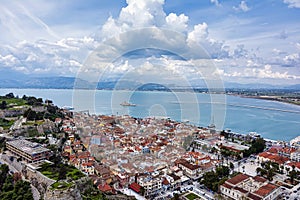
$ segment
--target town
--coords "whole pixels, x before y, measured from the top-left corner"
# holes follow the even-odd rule
[[[197,199],[248,199],[252,200],[297,199],[300,194],[300,143],[297,139],[290,142],[268,140],[255,133],[250,133],[246,135],[234,133],[229,130],[217,130],[214,124],[204,127],[200,127],[184,122],[180,122],[164,117],[137,118],[126,115],[121,116],[115,115],[110,116],[91,114],[87,111],[77,112],[67,108],[59,108],[50,100],[24,96],[20,98],[10,93],[0,97],[1,108],[0,113],[0,199],[14,199],[16,195],[20,195],[27,199],[146,199],[162,200],[167,199],[180,199],[184,200]],[[22,182],[24,194],[18,193],[19,187]]]

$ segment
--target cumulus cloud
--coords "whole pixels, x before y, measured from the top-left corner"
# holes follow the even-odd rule
[[[127,5],[123,7],[118,15],[108,17],[99,31],[92,36],[77,38],[68,37],[51,41],[40,39],[34,42],[30,41],[23,41],[0,50],[0,65],[27,73],[69,75],[74,75],[83,67],[86,72],[94,73],[102,67],[106,67],[107,73],[113,78],[129,72],[136,73],[136,78],[140,78],[148,74],[151,78],[164,77],[175,79],[185,73],[189,78],[194,79],[201,76],[210,78],[214,76],[235,77],[277,78],[281,79],[293,77],[284,71],[276,71],[271,66],[278,66],[282,64],[288,66],[299,65],[299,52],[289,52],[285,49],[281,50],[275,48],[270,50],[272,57],[264,58],[258,56],[247,46],[239,42],[230,45],[211,36],[209,24],[204,21],[198,24],[192,24],[188,16],[183,13],[167,13],[163,10],[165,0],[126,0]],[[156,58],[141,58],[140,62],[131,62],[127,60],[140,60],[135,58],[126,58],[120,63],[109,63],[121,53],[143,47],[148,48],[159,48],[177,53],[188,61],[197,61],[197,67],[190,67],[192,65],[170,56]],[[21,21],[18,16],[5,10],[0,16],[1,22],[10,23],[6,25],[13,28],[22,32]],[[18,8],[26,15],[26,19],[33,21],[34,25],[42,28],[44,32],[53,38],[57,35],[38,18],[20,7]],[[96,63],[84,62],[88,56],[94,54],[107,59],[108,65],[100,66]],[[239,5],[233,8],[237,11],[248,12],[250,8],[245,1],[240,1]],[[277,37],[284,39],[289,39],[286,32],[282,31]],[[217,6],[221,5],[218,0],[210,1]],[[292,5],[297,5],[295,1],[285,0]],[[295,42],[296,49],[300,50],[300,44]],[[15,16],[19,20],[12,20]],[[7,20],[5,16],[11,18]]]
[[[250,10],[250,9],[247,4],[246,1],[241,1],[239,5],[237,6],[239,7],[235,7],[234,5],[233,9],[237,11],[241,11],[246,12]]]
[[[183,14],[180,14],[179,16],[174,13],[170,13],[165,19],[166,19],[166,27],[176,31],[182,32],[185,31],[188,25],[187,25],[189,18]]]
[[[221,5],[218,0],[210,0],[211,2],[212,3],[216,5],[216,6],[220,6]]]
[[[256,68],[251,67],[247,67],[243,69],[238,71],[234,70],[228,72],[223,69],[218,69],[214,72],[226,78],[227,77],[229,78],[234,77],[250,79],[262,79],[260,80],[267,79],[272,80],[276,79],[287,80],[295,80],[300,79],[300,76],[295,75],[291,74],[290,75],[288,71],[274,71],[271,65],[267,64],[261,67],[254,67]]]
[[[298,0],[284,0],[283,2],[289,5],[287,6],[290,8],[300,8],[300,1]]]
[[[299,53],[293,53],[295,54],[290,54],[285,56],[283,59],[286,65],[294,67],[300,64],[300,57]]]

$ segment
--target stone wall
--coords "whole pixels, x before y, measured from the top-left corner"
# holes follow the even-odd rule
[[[32,179],[36,180],[39,184],[43,184],[42,183],[46,185],[47,187],[51,185],[55,182],[56,182],[56,181],[49,178],[45,176],[40,172],[36,170],[28,168],[26,165],[25,170],[23,170],[23,172],[25,176],[28,180],[32,180]]]
[[[50,189],[50,187],[49,186],[44,196],[44,200],[82,200],[81,194],[80,193],[75,184],[72,188],[70,188],[63,190],[58,189],[54,190]]]

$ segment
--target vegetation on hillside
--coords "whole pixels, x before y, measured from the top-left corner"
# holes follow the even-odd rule
[[[73,166],[72,166],[65,164],[60,163],[58,164],[54,164],[44,163],[39,170],[42,174],[54,180],[62,180],[66,179],[77,180],[85,176],[82,172]]]
[[[7,165],[2,164],[1,166],[0,164],[0,199],[3,200],[33,200],[33,196],[31,190],[30,183],[22,180],[21,175],[17,173],[13,174],[15,175],[10,175],[9,173],[9,169]]]

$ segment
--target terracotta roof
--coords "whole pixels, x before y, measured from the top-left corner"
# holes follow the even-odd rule
[[[261,187],[256,191],[254,193],[262,197],[264,197],[271,193],[274,189],[278,188],[279,187],[273,184],[268,183],[268,184]]]
[[[112,191],[112,189],[108,184],[100,185],[102,184],[98,185],[98,189],[103,192],[107,192]]]
[[[240,187],[236,187],[233,189],[240,191],[240,192],[245,194],[249,192],[244,189]]]
[[[162,183],[164,185],[169,185],[169,181],[166,179],[164,179]]]
[[[273,154],[269,152],[263,152],[257,155],[260,157],[263,157],[275,162],[279,164],[282,164],[288,161],[289,159],[289,158],[277,155],[278,154]]]
[[[230,179],[225,182],[229,183],[233,185],[236,185],[241,182],[249,178],[249,176],[244,174],[239,174]]]
[[[297,168],[300,169],[300,162],[291,162],[287,164],[292,167],[293,165]]]
[[[134,182],[135,183],[130,184],[129,188],[138,193],[140,193],[141,186],[138,184]]]
[[[256,176],[252,178],[255,180],[255,181],[263,183],[267,181],[268,180],[260,176]]]
[[[223,184],[222,185],[222,186],[227,188],[230,189],[234,187],[226,183],[225,183]]]
[[[280,149],[281,148],[275,147],[271,147],[267,152],[273,153],[277,154]]]
[[[187,168],[191,170],[195,170],[201,167],[196,165],[191,164],[187,161],[183,159],[181,159],[176,161],[175,160],[175,164],[180,164]]]
[[[261,200],[262,198],[252,193],[250,193],[246,196],[249,196],[247,197],[253,200]]]
[[[175,180],[173,181],[180,180],[180,177],[174,174],[169,174],[169,176],[170,176]]]

